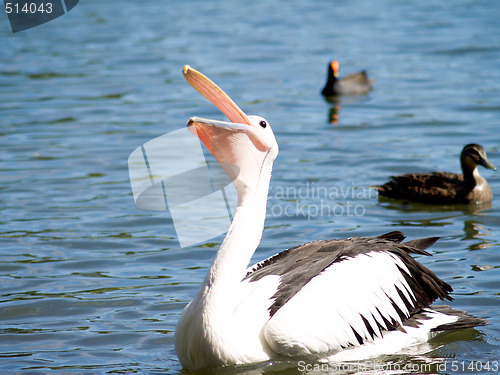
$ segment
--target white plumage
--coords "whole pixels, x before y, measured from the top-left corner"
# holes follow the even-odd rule
[[[363,316],[377,332],[377,336],[382,337],[378,325],[385,327],[383,317],[395,317],[402,324],[397,313],[387,297],[391,297],[407,316],[410,315],[395,289],[396,285],[407,294],[412,293],[394,264],[399,263],[404,267],[401,261],[387,253],[361,254],[356,257],[331,266],[307,284],[268,321],[264,327],[265,337],[273,350],[281,354],[292,356],[334,352],[350,346],[358,341],[354,331],[364,340],[370,340],[371,336],[362,318]],[[297,317],[306,317],[298,320]]]

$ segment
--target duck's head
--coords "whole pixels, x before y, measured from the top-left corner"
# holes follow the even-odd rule
[[[477,144],[467,144],[463,149],[461,156],[461,160],[462,168],[465,174],[465,170],[472,171],[476,169],[479,164],[489,169],[496,170],[496,166],[489,162],[487,158],[486,153],[484,149],[481,145]]]
[[[329,68],[335,77],[338,78],[340,65],[338,61],[337,60],[333,60],[330,62],[330,66]]]
[[[328,98],[333,96],[336,95],[335,88],[334,90],[334,85],[338,78],[339,72],[339,62],[335,60],[333,60],[329,63],[328,68],[327,81],[321,93],[324,96]]]

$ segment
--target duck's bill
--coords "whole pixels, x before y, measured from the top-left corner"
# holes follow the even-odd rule
[[[339,71],[339,65],[338,61],[334,60],[332,61],[331,61],[330,65],[335,77],[337,77],[338,79]]]
[[[192,68],[188,65],[184,65],[183,74],[187,81],[198,91],[221,111],[225,115],[226,115],[231,122],[250,125],[250,122],[247,116],[234,102],[226,93],[207,77],[203,74]]]
[[[482,161],[482,165],[487,168],[489,169],[496,170],[497,168],[497,167],[486,159],[483,159]]]

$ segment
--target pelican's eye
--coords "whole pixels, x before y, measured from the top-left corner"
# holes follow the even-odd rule
[[[259,123],[259,124],[262,128],[266,128],[267,126],[267,122],[263,120],[262,119]]]

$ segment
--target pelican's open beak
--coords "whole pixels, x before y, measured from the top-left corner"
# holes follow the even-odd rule
[[[201,73],[187,65],[185,65],[183,71],[184,76],[189,83],[206,98],[211,102],[224,114],[228,117],[231,122],[250,125],[250,121],[247,116],[233,101],[226,93],[207,77]]]
[[[192,133],[199,137],[212,154],[217,157],[214,152],[216,147],[221,144],[220,139],[228,137],[228,133],[245,133],[259,151],[265,151],[270,147],[257,132],[258,126],[252,123],[249,118],[234,102],[226,93],[207,77],[201,73],[187,65],[183,69],[184,76],[191,85],[211,102],[224,114],[228,117],[231,122],[220,121],[193,117],[188,120],[188,127]],[[226,144],[227,140],[222,143]],[[229,137],[234,139],[236,137]]]
[[[258,181],[262,161],[267,153],[273,146],[277,147],[275,139],[267,137],[261,126],[254,116],[247,116],[233,101],[229,96],[206,76],[186,65],[183,70],[184,76],[189,83],[227,116],[231,122],[191,117],[187,123],[189,131],[198,137],[226,171],[233,182],[237,177],[251,181]]]

